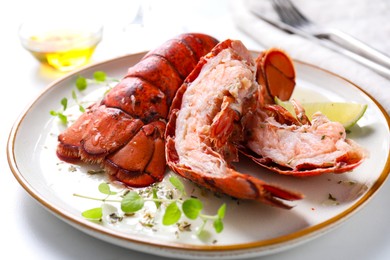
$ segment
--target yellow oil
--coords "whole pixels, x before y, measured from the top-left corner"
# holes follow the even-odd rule
[[[56,32],[54,33],[49,33],[31,36],[27,47],[35,58],[42,63],[49,65],[60,71],[70,71],[87,63],[90,59],[95,50],[97,43],[100,41],[87,33],[87,34],[67,32]]]
[[[37,59],[43,63],[46,63],[51,66],[61,71],[69,71],[81,66],[87,63],[90,59],[95,49],[95,46],[92,47],[66,50],[67,51],[48,52],[30,51]]]

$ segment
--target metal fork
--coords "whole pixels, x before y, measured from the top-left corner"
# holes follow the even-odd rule
[[[290,0],[272,0],[272,6],[277,13],[281,21],[296,29],[304,32],[321,39],[325,39],[332,42],[341,47],[379,64],[389,69],[390,69],[390,58],[381,52],[371,47],[359,40],[341,31],[319,25],[313,22],[298,10]],[[364,59],[360,59],[361,62],[366,63]]]

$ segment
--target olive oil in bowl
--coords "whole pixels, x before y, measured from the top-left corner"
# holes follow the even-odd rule
[[[37,28],[33,29],[33,24],[23,24],[20,29],[20,36],[22,44],[37,60],[44,64],[47,64],[60,71],[70,71],[87,63],[90,59],[102,37],[102,26],[89,27],[71,28],[62,27],[54,28],[46,28],[41,25]]]

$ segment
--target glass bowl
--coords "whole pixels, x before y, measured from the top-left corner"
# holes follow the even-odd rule
[[[60,71],[70,71],[87,63],[91,57],[102,38],[103,30],[103,25],[86,21],[80,22],[65,20],[55,21],[42,18],[24,21],[19,28],[19,36],[22,46],[26,49],[40,62],[48,65]]]

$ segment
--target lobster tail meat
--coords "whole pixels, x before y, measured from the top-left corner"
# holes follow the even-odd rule
[[[290,99],[295,86],[295,71],[293,62],[288,54],[279,49],[271,48],[261,53],[257,59],[257,80],[262,90],[256,111],[247,116],[244,123],[245,133],[245,140],[240,147],[240,151],[251,158],[256,163],[270,170],[281,174],[297,176],[312,176],[327,173],[342,173],[353,170],[363,162],[367,154],[365,150],[355,142],[347,138],[345,129],[340,123],[331,121],[320,113],[315,114],[311,123],[299,101],[291,100],[295,110],[296,117],[281,106],[274,104],[274,97],[284,100]]]
[[[227,40],[217,45],[213,50],[200,61],[195,69],[187,78],[178,91],[172,104],[170,116],[166,131],[166,154],[167,162],[171,169],[180,175],[214,191],[220,192],[241,199],[252,199],[283,208],[291,208],[282,200],[294,200],[301,199],[302,195],[264,182],[250,175],[240,173],[234,170],[231,163],[238,160],[237,144],[243,140],[243,130],[242,121],[243,115],[251,114],[256,107],[260,88],[256,81],[256,66],[248,50],[240,41]]]
[[[346,138],[346,132],[343,126],[337,122],[332,122],[325,116],[319,112],[313,115],[312,123],[306,117],[302,115],[303,121],[298,119],[292,120],[288,118],[295,118],[292,114],[282,107],[277,105],[269,105],[262,108],[275,115],[272,116],[268,113],[259,113],[248,121],[247,130],[250,134],[245,145],[251,151],[242,151],[246,154],[254,161],[260,165],[280,174],[299,176],[310,176],[319,175],[325,173],[342,173],[353,170],[363,162],[366,156],[366,151],[353,140]],[[294,104],[302,114],[303,109],[296,101]]]
[[[206,54],[219,42],[212,37],[204,34],[181,34],[165,43],[160,47],[146,54],[140,62],[129,68],[127,73],[119,83],[100,101],[90,107],[67,129],[58,136],[57,154],[60,159],[73,163],[80,161],[99,164],[111,175],[120,181],[130,186],[143,187],[163,179],[166,167],[164,135],[169,108],[177,90],[202,56]]]

